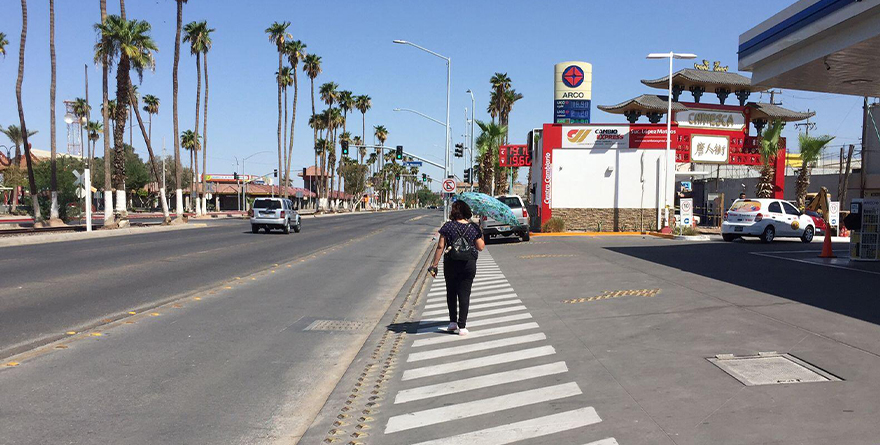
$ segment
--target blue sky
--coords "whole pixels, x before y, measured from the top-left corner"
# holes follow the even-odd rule
[[[645,60],[646,53],[672,50],[696,53],[700,59],[718,60],[735,70],[738,35],[789,5],[792,1],[588,1],[557,4],[521,1],[362,1],[190,0],[184,8],[184,21],[205,20],[215,29],[213,49],[209,56],[211,83],[208,148],[209,173],[228,173],[234,169],[234,159],[265,150],[272,152],[248,160],[248,173],[270,173],[276,160],[277,91],[274,79],[278,56],[263,30],[274,21],[291,21],[290,33],[307,44],[308,51],[322,56],[323,70],[315,84],[332,81],[357,94],[369,94],[374,108],[366,114],[367,130],[380,123],[389,129],[388,145],[404,145],[406,150],[443,163],[444,128],[417,115],[391,111],[396,107],[415,109],[443,121],[445,114],[445,66],[443,61],[411,47],[391,43],[394,38],[408,40],[452,58],[451,118],[454,143],[463,140],[465,108],[472,104],[466,89],[476,92],[477,119],[488,120],[489,79],[494,72],[506,72],[524,98],[516,104],[511,115],[511,142],[524,143],[527,131],[553,119],[553,64],[566,60],[582,60],[593,64],[593,122],[623,122],[622,116],[608,115],[595,108],[599,104],[613,104],[651,91],[638,80],[666,75],[665,62]],[[96,40],[92,25],[99,20],[99,0],[57,0],[56,13],[58,149],[66,149],[63,100],[83,96],[83,64],[89,64],[90,96],[94,112],[100,109],[100,69],[92,63],[92,48]],[[166,135],[168,154],[172,153],[171,75],[175,20],[174,0],[128,0],[127,17],[150,21],[159,49],[156,72],[146,74],[139,92],[158,96],[162,102],[153,130],[157,148]],[[49,149],[48,87],[49,83],[48,2],[30,0],[24,96],[27,127],[41,131],[33,140],[34,148]],[[785,108],[817,110],[817,133],[838,136],[832,145],[859,143],[861,98],[787,90],[780,96]],[[8,55],[0,61],[0,125],[18,124],[14,92],[21,21],[18,3],[10,1],[0,19],[0,30],[9,36]],[[312,163],[312,133],[306,124],[310,113],[309,80],[301,73],[293,165],[294,171]],[[180,130],[194,125],[195,59],[182,50],[180,70]],[[361,134],[361,115],[356,112],[349,116],[349,129],[355,136]],[[119,2],[108,0],[109,13],[118,13]],[[789,125],[784,135],[794,142],[797,132]],[[144,143],[135,138],[135,149],[146,154]],[[440,177],[438,169],[424,167],[429,176]],[[675,69],[692,66],[688,61],[678,61]],[[464,168],[458,159],[456,173]]]

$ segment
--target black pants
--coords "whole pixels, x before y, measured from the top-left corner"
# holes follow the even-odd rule
[[[465,328],[467,319],[471,290],[476,271],[476,260],[466,261],[459,261],[444,259],[444,272],[447,294],[447,301],[449,312],[450,322],[454,322],[458,324],[459,328]]]

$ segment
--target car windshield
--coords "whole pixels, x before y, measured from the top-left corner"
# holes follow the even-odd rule
[[[258,199],[254,201],[253,208],[258,209],[268,209],[272,210],[281,208],[281,202],[277,200],[267,199]]]
[[[520,208],[522,207],[520,199],[516,197],[499,197],[497,199],[511,208]]]
[[[760,211],[761,207],[761,203],[759,201],[749,200],[739,200],[733,203],[729,211],[734,212],[755,212]]]

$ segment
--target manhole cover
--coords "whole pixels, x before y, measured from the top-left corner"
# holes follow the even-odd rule
[[[353,321],[329,320],[316,320],[303,329],[306,331],[354,331],[362,329],[366,327],[365,322]]]
[[[791,355],[772,352],[767,352],[749,356],[735,356],[731,354],[720,354],[708,360],[747,386],[816,382],[841,381],[841,379]]]

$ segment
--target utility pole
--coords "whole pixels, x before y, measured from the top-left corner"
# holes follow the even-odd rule
[[[167,194],[166,181],[166,141],[165,136],[163,136],[162,149],[162,188],[166,190]],[[170,202],[169,205],[170,208]]]
[[[809,137],[809,132],[811,129],[815,129],[816,125],[814,122],[810,122],[810,118],[808,116],[805,123],[798,123],[794,125],[796,129],[803,127],[805,130],[805,135]],[[807,112],[807,113],[811,112],[811,111],[808,107]]]
[[[771,90],[768,92],[770,95],[770,104],[773,105],[782,105],[782,102],[775,102],[775,94],[782,94],[782,90]]]

